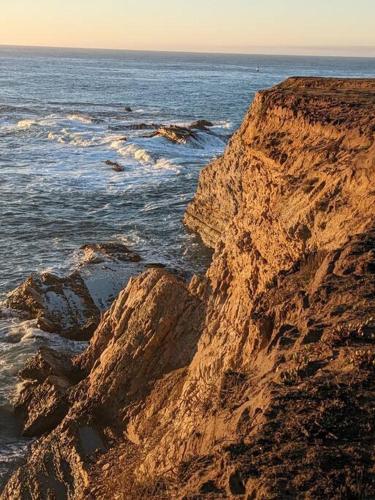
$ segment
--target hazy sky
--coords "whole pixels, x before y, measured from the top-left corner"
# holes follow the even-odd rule
[[[343,54],[354,55],[375,55],[375,0],[63,0],[1,0],[0,13],[0,44],[138,49],[234,52]]]

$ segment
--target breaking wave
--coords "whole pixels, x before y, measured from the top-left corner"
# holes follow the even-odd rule
[[[79,122],[85,124],[89,124],[93,123],[94,120],[89,116],[81,114],[70,114],[65,117],[69,120]]]

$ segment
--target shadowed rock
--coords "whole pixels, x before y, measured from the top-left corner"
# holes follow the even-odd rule
[[[178,125],[172,125],[170,126],[164,126],[160,128],[155,132],[150,134],[149,137],[162,137],[172,142],[177,143],[184,144],[190,141],[198,138],[197,134],[192,130],[190,128],[177,126]]]
[[[203,120],[198,120],[192,123],[190,126],[191,129],[200,129],[205,130],[210,127],[213,127],[214,124],[212,122],[202,119]]]
[[[39,328],[48,332],[57,333],[72,339],[89,339],[97,326],[99,321],[101,312],[107,308],[131,276],[144,269],[140,263],[141,257],[130,250],[122,243],[105,243],[84,245],[81,249],[80,268],[68,276],[59,277],[49,273],[34,274],[19,287],[8,295],[6,302],[6,307],[25,313],[28,319],[37,319]]]
[[[111,166],[113,171],[118,172],[122,172],[124,171],[124,167],[117,162],[110,160],[106,160],[105,163],[106,165]]]

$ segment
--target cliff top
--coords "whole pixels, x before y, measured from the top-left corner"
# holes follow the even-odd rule
[[[369,93],[369,97],[375,93],[375,78],[370,78],[366,79],[360,78],[343,78],[301,77],[295,76],[297,77],[291,77],[272,88],[274,89],[299,90],[307,91],[309,90],[319,92],[319,91],[342,92],[357,92],[364,97]]]

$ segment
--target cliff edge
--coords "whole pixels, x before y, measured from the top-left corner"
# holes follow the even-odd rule
[[[16,408],[24,416],[24,433],[36,437],[23,464],[10,478],[2,493],[2,499],[79,498],[243,498],[262,499],[307,498],[371,498],[375,496],[375,147],[375,80],[292,78],[274,88],[258,93],[238,132],[232,138],[223,156],[202,170],[196,197],[187,209],[184,222],[215,250],[212,262],[205,277],[194,276],[190,283],[157,268],[132,278],[102,319],[86,351],[72,360],[44,351],[30,361],[21,374],[25,381]]]

